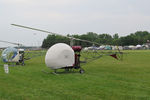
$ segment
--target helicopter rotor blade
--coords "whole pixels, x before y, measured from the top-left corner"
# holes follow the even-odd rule
[[[64,37],[68,37],[66,36],[65,36],[55,33],[44,30],[39,29],[35,28],[33,28],[21,25],[15,24],[11,24],[11,25],[24,28],[34,30],[42,32],[51,34],[55,35],[59,35]]]
[[[66,36],[55,33],[43,30],[35,28],[33,28],[21,25],[15,24],[11,24],[11,25],[24,28],[38,31],[50,34],[57,35],[68,38],[74,40],[85,42],[99,45],[101,44],[94,42],[90,41],[77,38],[72,37],[70,36]]]
[[[0,40],[0,42],[7,43],[20,46],[24,46],[22,44],[18,43],[11,42]]]

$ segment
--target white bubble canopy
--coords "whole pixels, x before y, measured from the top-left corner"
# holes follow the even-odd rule
[[[4,62],[8,62],[15,58],[16,54],[17,56],[17,52],[18,50],[17,49],[12,47],[9,47],[4,50],[3,51],[1,55],[1,57],[3,61]]]
[[[47,66],[48,67],[52,69],[57,69],[65,67],[73,66],[73,65],[75,61],[74,54],[75,56],[73,49],[68,45],[64,43],[58,43],[49,48],[46,54],[45,58],[45,62]]]

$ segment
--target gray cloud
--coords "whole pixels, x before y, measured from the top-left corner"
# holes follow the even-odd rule
[[[63,35],[70,33],[68,34],[77,33],[82,34],[87,32],[106,33],[112,34],[117,33],[122,36],[140,30],[145,30],[150,31],[150,6],[149,8],[150,1],[148,0],[1,0],[0,3],[0,13],[1,17],[0,32],[1,36],[0,39],[2,40],[6,40],[14,42],[20,42],[26,45],[36,45],[44,39],[47,35],[43,33],[38,32],[25,29],[18,28],[10,25],[12,23],[20,24],[43,29],[58,33],[65,34]],[[37,33],[39,34],[34,35],[32,34]]]

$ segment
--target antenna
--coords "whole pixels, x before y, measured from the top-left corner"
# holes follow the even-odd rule
[[[70,38],[70,46],[73,46],[74,45],[74,41],[73,38]]]

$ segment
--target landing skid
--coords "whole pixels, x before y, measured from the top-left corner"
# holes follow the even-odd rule
[[[80,72],[78,73],[83,74],[85,72],[83,68],[79,67],[66,67],[61,69],[64,69],[64,71],[57,71],[57,69],[53,69],[55,70],[52,72],[48,72],[43,70],[41,71],[47,74],[51,74],[51,73],[55,75],[64,74],[72,73],[76,73]],[[80,71],[75,71],[75,70],[79,70]]]
[[[62,72],[57,72],[55,68],[54,72],[51,73],[55,74],[66,73],[76,73],[78,71],[74,71],[79,69],[79,73],[82,74],[85,72],[83,68],[79,67],[64,67],[66,68],[61,68],[65,70]]]
[[[44,70],[41,71],[47,74],[50,74],[59,75],[56,71],[52,72],[48,72]]]
[[[52,71],[52,74],[57,75],[59,74],[55,71],[57,70],[55,68],[53,73]]]

